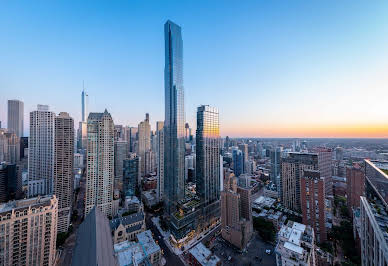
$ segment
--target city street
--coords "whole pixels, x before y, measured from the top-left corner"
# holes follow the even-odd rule
[[[76,195],[77,197],[74,202],[73,207],[78,212],[78,216],[77,220],[73,222],[72,227],[73,225],[73,231],[67,239],[62,247],[63,250],[59,259],[58,265],[61,266],[67,266],[71,265],[73,251],[76,241],[76,233],[79,226],[81,224],[84,211],[84,206],[85,186],[85,182],[83,177],[80,181],[80,190],[78,194]]]
[[[164,258],[166,259],[167,263],[166,265],[182,266],[184,266],[184,264],[178,256],[171,252],[169,248],[166,245],[163,240],[163,236],[161,235],[156,227],[150,219],[154,216],[150,215],[152,214],[146,213],[146,226],[153,234],[155,241],[158,241],[159,246],[163,249],[164,253]]]

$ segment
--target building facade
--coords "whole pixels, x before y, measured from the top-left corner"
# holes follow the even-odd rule
[[[74,120],[70,117],[68,113],[62,112],[55,118],[55,148],[54,171],[54,193],[57,197],[58,201],[58,232],[67,232],[70,223],[72,202],[73,202],[74,172],[73,173],[74,155]]]
[[[327,238],[326,229],[325,201],[325,179],[320,175],[320,171],[314,170],[305,170],[300,182],[301,192],[301,207],[303,220],[303,224],[309,225],[314,229],[316,241],[320,243],[325,242]]]
[[[135,196],[137,191],[139,190],[140,183],[140,170],[139,172],[141,158],[138,156],[136,156],[132,158],[128,158],[123,161],[123,189],[124,193],[123,194],[125,197],[130,196]]]
[[[388,192],[388,175],[382,170],[388,170],[388,162],[384,161],[379,161],[365,160],[365,196],[360,196],[360,222],[361,258],[362,265],[369,266],[369,265],[384,266],[388,264],[388,235],[387,231],[388,225]]]
[[[157,185],[157,197],[159,202],[163,201],[164,193],[164,122],[159,120],[156,124],[156,138],[157,144],[156,144],[157,176],[158,180]]]
[[[111,116],[106,109],[104,113],[90,113],[88,119],[88,126],[87,130],[88,134],[87,153],[86,182],[85,207],[85,216],[89,214],[93,207],[98,207],[100,211],[106,215],[111,216],[113,215],[112,211],[114,172],[114,124]]]
[[[181,31],[181,27],[174,23],[168,20],[164,26],[165,48],[165,66],[164,70],[165,92],[165,105],[164,138],[164,192],[165,196],[164,201],[166,214],[169,215],[176,210],[176,205],[178,201],[184,199],[185,194],[184,175],[185,138],[185,122],[184,99],[183,74],[183,44]]]
[[[18,138],[23,137],[24,125],[24,104],[22,101],[18,100],[8,100],[8,131],[11,132],[15,133]]]
[[[46,105],[38,105],[37,110],[30,113],[30,130],[29,145],[28,168],[28,194],[30,198],[37,195],[53,194],[54,161],[55,156],[54,151],[55,114],[49,111],[49,107]]]
[[[347,191],[346,190],[347,198],[347,202],[349,214],[353,215],[353,210],[354,210],[360,207],[360,197],[365,195],[365,170],[358,164],[353,164],[353,166],[350,166],[346,168],[346,181],[347,187],[346,185]]]
[[[149,121],[149,115],[147,112],[145,120],[141,122],[138,126],[138,154],[141,158],[140,170],[140,174],[142,177],[149,173],[147,170],[149,170],[149,165],[147,165],[147,161],[149,164],[149,160],[146,160],[146,153],[150,151],[151,147],[151,129]]]
[[[57,215],[58,209],[56,196],[52,195],[15,201],[11,201],[0,206],[0,265],[39,265],[48,266],[55,265],[56,251],[57,221]]]
[[[289,153],[289,157],[282,160],[281,167],[281,177],[282,199],[284,207],[301,213],[300,190],[300,180],[304,175],[304,170],[318,170],[318,154],[300,153]]]

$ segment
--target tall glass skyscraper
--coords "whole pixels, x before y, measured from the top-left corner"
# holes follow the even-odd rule
[[[196,146],[196,177],[197,193],[205,205],[218,201],[220,197],[220,144],[219,121],[219,114],[217,109],[203,104],[202,106],[198,107],[197,114]]]
[[[184,91],[183,82],[183,44],[180,27],[174,23],[168,20],[164,25],[165,45],[165,68],[164,72],[165,76],[165,123],[164,127],[165,133],[165,143],[164,170],[165,176],[164,180],[165,190],[165,209],[167,214],[171,214],[175,209],[176,203],[180,200],[184,198],[184,179],[185,133]]]

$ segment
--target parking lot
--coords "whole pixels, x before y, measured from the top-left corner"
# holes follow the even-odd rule
[[[218,236],[214,243],[214,245],[212,249],[215,254],[223,261],[223,265],[237,265],[241,266],[256,265],[276,265],[276,259],[274,253],[274,246],[261,240],[260,236],[256,232],[248,245],[246,252],[242,253],[236,248],[231,245],[227,242],[223,240],[221,236]],[[265,252],[267,249],[271,250],[271,254],[269,255]]]

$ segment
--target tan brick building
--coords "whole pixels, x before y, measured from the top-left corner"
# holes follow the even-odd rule
[[[36,265],[49,266],[54,265],[56,252],[57,218],[58,206],[57,197],[54,195],[50,196],[39,197],[9,202],[4,204],[0,205],[0,265]]]

